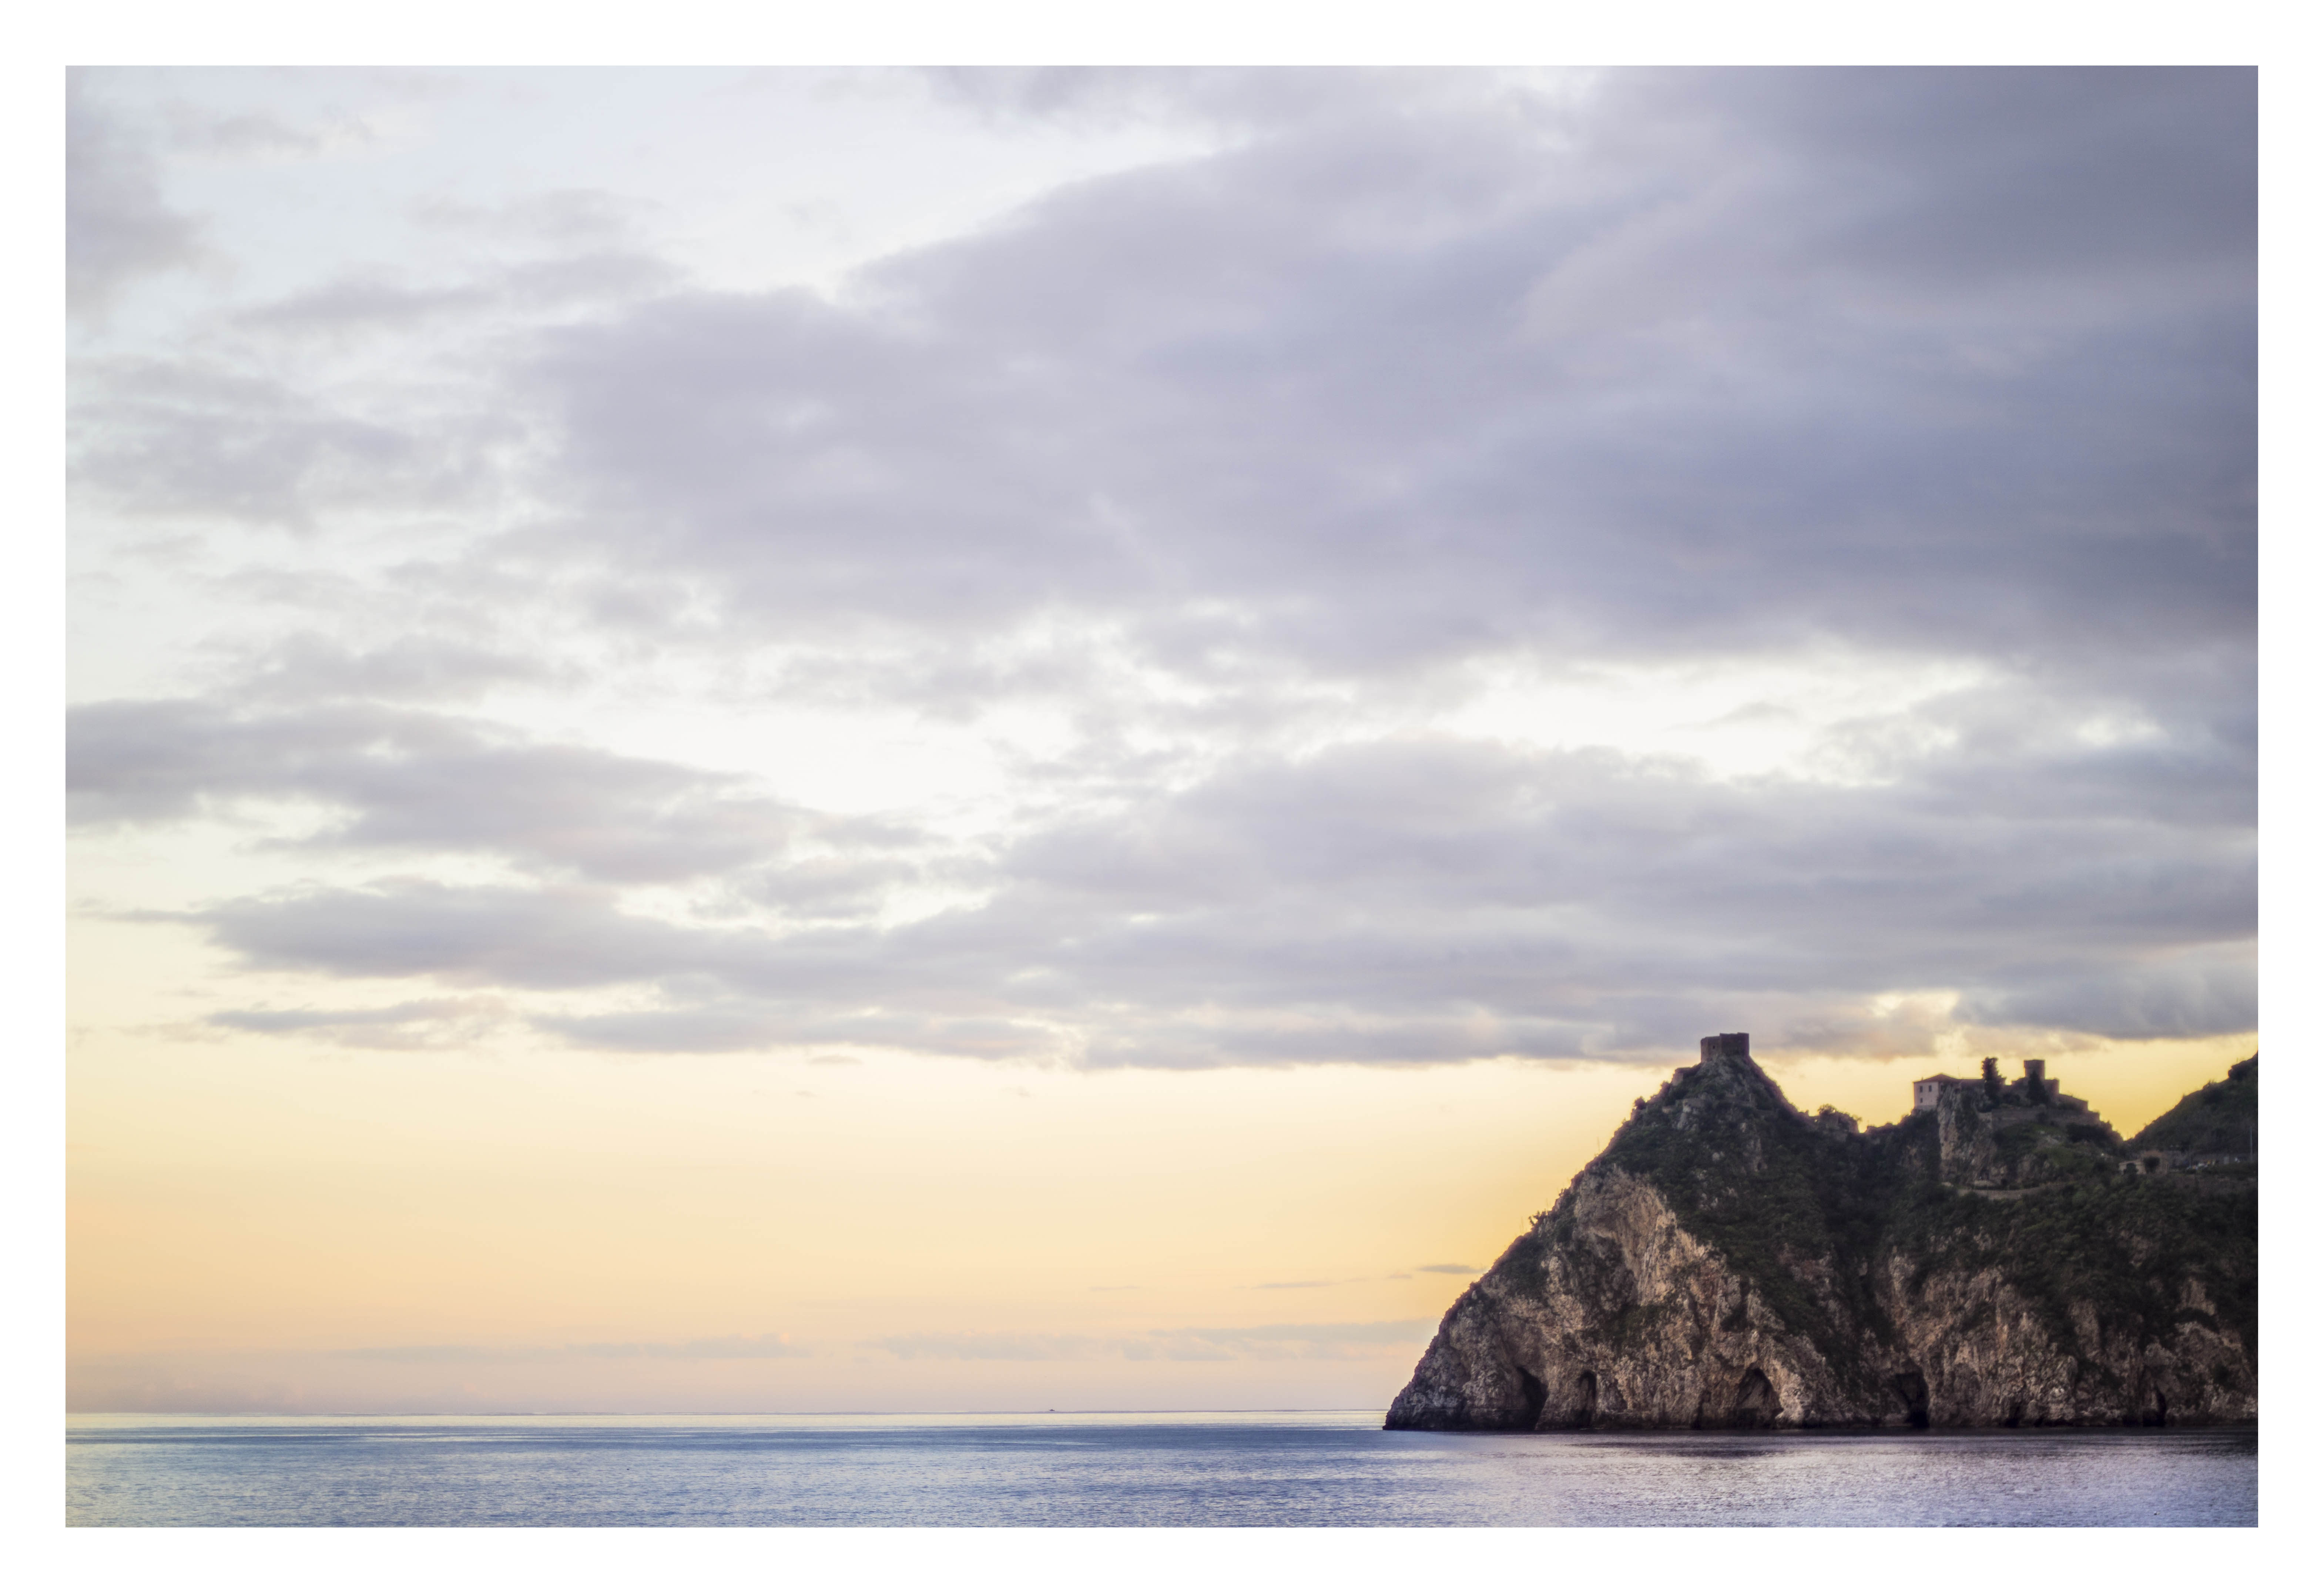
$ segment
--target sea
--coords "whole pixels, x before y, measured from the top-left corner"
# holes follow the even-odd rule
[[[67,1524],[78,1526],[1509,1527],[1514,1526],[2256,1526],[2257,1431],[2246,1429],[1494,1434],[1384,1431],[1379,1411],[973,1415],[273,1417],[82,1415],[67,1419]]]

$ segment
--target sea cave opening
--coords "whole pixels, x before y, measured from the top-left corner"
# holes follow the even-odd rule
[[[1523,1403],[1521,1426],[1529,1430],[1536,1424],[1546,1401],[1547,1388],[1543,1381],[1523,1367],[1517,1369]]]
[[[1904,1405],[1907,1425],[1916,1429],[1926,1429],[1931,1425],[1929,1411],[1929,1391],[1925,1377],[1917,1366],[1908,1366],[1895,1376],[1895,1385]]]
[[[1755,1366],[1747,1370],[1739,1383],[1733,1400],[1730,1425],[1738,1428],[1757,1428],[1772,1426],[1779,1413],[1779,1403],[1770,1382],[1762,1370]]]

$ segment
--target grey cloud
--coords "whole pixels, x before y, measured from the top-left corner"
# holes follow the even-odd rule
[[[423,199],[413,206],[412,219],[427,227],[568,249],[607,246],[627,241],[636,229],[638,203],[607,190],[569,189],[529,195],[499,205],[479,206],[439,196]]]
[[[621,1012],[570,1017],[545,1017],[538,1021],[542,1029],[589,1050],[659,1054],[711,1054],[771,1048],[795,1037],[796,1015],[749,1004],[729,1004],[680,1009]]]
[[[1545,94],[1464,73],[957,74],[942,89],[996,116],[1204,118],[1232,135],[1216,153],[1071,185],[985,231],[883,261],[834,294],[664,292],[478,352],[495,413],[406,423],[326,408],[290,387],[191,363],[96,366],[82,477],[129,510],[317,526],[335,505],[447,502],[477,486],[490,438],[547,438],[519,485],[549,509],[429,577],[480,592],[554,592],[581,621],[647,645],[786,647],[782,692],[970,722],[993,706],[1040,700],[1071,718],[1071,745],[1019,765],[1022,831],[974,847],[838,827],[712,776],[364,705],[457,698],[496,666],[415,641],[241,683],[235,703],[101,703],[74,715],[75,811],[91,824],[156,823],[263,795],[318,799],[349,816],[305,845],[487,853],[551,879],[480,891],[410,879],[215,903],[193,920],[254,965],[566,994],[527,1021],[577,1044],[641,1052],[875,1044],[1120,1067],[1668,1057],[1704,1033],[1748,1027],[1763,1042],[1909,1053],[1945,1022],[2036,1024],[2123,1037],[2234,1032],[2255,1023],[2255,143],[2247,70],[1615,72]],[[1818,646],[1852,659],[1980,662],[1986,682],[1826,733],[1802,778],[1720,779],[1695,764],[1430,736],[1280,751],[1335,737],[1330,703],[1449,692],[1475,662],[1742,663]],[[537,215],[457,222],[558,239],[543,271],[622,271],[615,218],[568,195]],[[627,912],[610,886],[678,878],[716,886],[691,923]],[[304,301],[313,325],[437,313],[377,284]],[[873,904],[930,879],[974,890],[977,903],[881,929]],[[1954,1014],[1876,996],[1957,989]],[[714,920],[773,907],[779,930]]]
[[[428,977],[456,986],[564,992],[644,985],[659,986],[671,1004],[660,1009],[535,1017],[538,1028],[600,1050],[669,1051],[750,1050],[779,1043],[883,1045],[946,1054],[1018,1059],[1053,1047],[1038,1014],[1006,1009],[975,986],[992,971],[989,961],[963,955],[888,967],[875,934],[818,930],[778,936],[761,930],[686,926],[622,912],[610,893],[587,887],[456,887],[404,878],[362,890],[309,889],[234,901],[193,912],[144,916],[198,924],[248,967],[372,977]]]
[[[395,330],[446,317],[473,314],[497,305],[500,297],[484,287],[470,286],[429,289],[404,287],[385,281],[355,279],[336,282],[250,309],[240,317],[244,326],[271,330],[338,330],[357,328]]]
[[[507,301],[556,307],[634,299],[660,292],[679,281],[678,269],[655,255],[633,251],[607,248],[530,261],[510,268],[503,280]]]
[[[2008,988],[1993,991],[1971,1004],[1968,1016],[1989,1023],[2181,1038],[2252,1030],[2257,1026],[2258,994],[2251,942],[2237,940],[2185,947],[2098,968],[2070,958],[2033,959]]]
[[[1253,1328],[1158,1329],[1142,1335],[1117,1337],[975,1332],[900,1335],[867,1341],[867,1345],[907,1359],[1060,1361],[1123,1358],[1137,1360],[1325,1359],[1363,1358],[1424,1343],[1434,1324],[1424,1320],[1346,1323],[1266,1325]]]
[[[791,1343],[788,1334],[770,1334],[752,1336],[736,1335],[689,1340],[550,1345],[467,1345],[451,1344],[368,1347],[340,1352],[346,1358],[416,1364],[477,1364],[558,1361],[571,1358],[712,1360],[793,1358],[812,1356],[813,1350]]]
[[[759,623],[831,626],[870,616],[957,631],[1002,625],[1055,604],[1113,609],[1159,651],[1189,605],[1228,603],[1256,617],[1246,648],[1336,673],[1518,642],[1665,653],[1766,646],[1810,634],[2052,653],[2089,645],[2169,647],[2249,635],[2252,597],[2253,150],[2247,73],[1614,75],[1582,116],[1531,127],[1492,96],[1304,123],[1204,161],[1080,185],[991,234],[889,262],[848,301],[696,295],[554,340],[536,379],[564,421],[568,500],[606,558],[709,571]]]
[[[984,1333],[899,1335],[867,1341],[867,1347],[884,1350],[903,1359],[990,1360],[1018,1361],[1082,1360],[1119,1354],[1121,1342],[1083,1336]]]
[[[269,1035],[312,1035],[352,1049],[409,1050],[465,1043],[504,1017],[505,1005],[495,1000],[410,1001],[377,1008],[335,1010],[297,1009],[258,1009],[217,1012],[208,1021],[220,1027]]]
[[[661,1341],[579,1344],[569,1347],[573,1354],[606,1358],[638,1358],[708,1360],[790,1358],[810,1356],[813,1351],[791,1342],[788,1334],[732,1335],[673,1342]]]
[[[359,413],[281,381],[215,361],[123,358],[82,361],[75,375],[72,473],[78,485],[123,511],[151,516],[217,515],[256,525],[312,531],[325,510],[374,506],[440,507],[490,487],[489,446],[511,436],[509,424],[487,415],[383,416]]]
[[[583,305],[634,299],[660,291],[678,280],[674,267],[651,255],[608,249],[524,262],[468,281],[440,286],[411,286],[382,277],[346,278],[249,308],[235,318],[243,329],[265,332],[336,337],[406,333],[428,324],[501,314],[535,314]]]
[[[993,120],[1088,125],[1139,122],[1194,124],[1232,134],[1279,130],[1303,124],[1376,117],[1385,112],[1410,116],[1454,107],[1471,112],[1493,103],[1496,75],[1469,69],[1328,68],[986,66],[924,68],[919,74],[940,98]],[[1525,108],[1536,117],[1549,112],[1545,105],[1526,102]]]
[[[107,107],[87,70],[75,69],[67,78],[67,133],[66,242],[69,303],[76,315],[101,315],[137,280],[191,263],[199,256],[199,229],[196,219],[170,207],[161,190],[160,161],[152,141]]]
[[[1873,998],[1888,992],[1955,988],[1973,1021],[2043,1022],[2116,1036],[2236,1032],[2254,1023],[2255,838],[2239,812],[2200,827],[2140,813],[2138,779],[2123,782],[2124,810],[2057,810],[2004,779],[1985,789],[1706,782],[1686,766],[1417,741],[1343,748],[1301,762],[1260,762],[1112,819],[1052,826],[1001,858],[988,901],[890,928],[805,923],[790,931],[675,925],[622,912],[608,895],[401,883],[229,902],[195,915],[224,946],[263,966],[566,990],[647,984],[659,992],[652,1007],[535,1017],[544,1030],[599,1049],[677,1051],[875,1043],[955,1054],[1167,1067],[1347,1061],[1406,1064],[1494,1055],[1665,1059],[1700,1033],[1744,1025],[1775,1047],[1831,1038],[1844,1013],[1857,1039],[1909,1052],[1945,1014],[1908,1007],[1872,1023]]]
[[[1064,1060],[1056,1032],[1042,1022],[1002,1017],[954,1017],[927,1001],[926,977],[897,979],[896,1007],[879,1005],[884,982],[873,959],[860,954],[840,968],[812,956],[799,957],[779,942],[740,937],[708,949],[711,954],[681,972],[660,970],[665,986],[675,992],[706,962],[744,972],[730,982],[749,987],[755,995],[695,1005],[534,1018],[534,1027],[586,1050],[650,1054],[712,1054],[800,1045],[851,1043],[991,1060]],[[825,968],[835,973],[832,990],[818,990],[811,981]],[[853,990],[857,1001],[848,1002],[842,990]]]
[[[1873,921],[1909,956],[1948,936],[1971,940],[2005,912],[2015,933],[2074,932],[2128,946],[2204,941],[2248,932],[2254,883],[2250,812],[2236,801],[2192,816],[2157,801],[2145,763],[2098,753],[2091,761],[2116,765],[2111,782],[2089,781],[2074,803],[2053,802],[2044,785],[2073,775],[2072,759],[1940,766],[1941,779],[1848,789],[1775,780],[1714,783],[1690,769],[1589,754],[1532,755],[1440,740],[1347,747],[1300,763],[1259,763],[1109,823],[1058,826],[1020,846],[1007,867],[1027,894],[1195,916],[1231,903],[1242,914],[1278,900],[1384,925],[1443,909],[1484,922],[1495,912],[1577,912],[1661,925],[1674,949],[1702,936],[1725,941],[1730,959],[1775,937],[1798,937],[1818,959],[1832,954],[1819,923],[1853,940]]]
[[[207,115],[185,106],[172,106],[166,118],[172,149],[192,154],[235,159],[315,155],[336,143],[368,140],[370,130],[358,122],[340,120],[326,130],[300,126],[268,114]]]
[[[1401,1320],[1362,1322],[1277,1324],[1244,1328],[1162,1330],[1157,1336],[1183,1335],[1210,1339],[1259,1343],[1277,1342],[1351,1345],[1396,1345],[1410,1339],[1416,1331],[1424,1335],[1435,1326],[1432,1321]]]
[[[540,990],[576,989],[674,976],[715,958],[717,946],[696,932],[617,913],[604,893],[592,889],[458,888],[410,879],[373,891],[323,890],[242,900],[182,917],[205,924],[252,968],[328,971],[342,976],[388,977],[432,975],[460,985],[494,984]]]
[[[922,880],[929,871],[917,864],[890,857],[854,856],[817,857],[742,875],[734,883],[739,894],[751,902],[779,908],[794,919],[853,920],[872,916],[882,906],[891,890]]]
[[[1175,104],[1183,98],[1185,83],[1181,75],[1119,69],[1052,66],[1045,67],[953,67],[927,69],[921,74],[938,97],[989,116],[1046,118],[1119,115],[1158,97]]]
[[[1421,1273],[1467,1276],[1478,1274],[1482,1269],[1462,1264],[1433,1264],[1417,1266],[1416,1270]]]
[[[289,844],[310,848],[496,854],[522,865],[621,884],[680,879],[763,863],[784,854],[793,838],[812,829],[815,816],[755,794],[733,778],[586,748],[521,743],[486,725],[368,703],[330,703],[270,713],[237,713],[199,699],[99,702],[72,709],[68,718],[68,791],[75,824],[90,827],[177,820],[254,798],[310,798],[348,813],[345,822]],[[402,660],[392,652],[355,662],[391,671]],[[779,880],[761,875],[761,895],[779,903]],[[829,899],[830,881],[807,894]]]
[[[406,634],[376,647],[360,650],[331,637],[309,632],[292,635],[266,649],[238,683],[238,695],[245,701],[340,699],[372,702],[431,702],[472,699],[503,684],[550,684],[561,679],[560,671],[540,659],[442,636]]]

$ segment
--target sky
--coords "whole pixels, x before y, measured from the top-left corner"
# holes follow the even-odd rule
[[[1449,1302],[1707,1033],[1740,1030],[1795,1100],[1894,1121],[1917,1074],[2036,1055],[2126,1133],[2257,1045],[2255,78],[2248,69],[386,70],[101,69],[69,90],[69,1400],[88,1410],[921,1410],[1385,1405]]]

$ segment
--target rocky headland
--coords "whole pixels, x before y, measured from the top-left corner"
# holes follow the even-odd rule
[[[1916,1109],[1898,1124],[1866,1130],[1839,1112],[1801,1113],[1751,1058],[1740,1034],[1706,1038],[1701,1059],[1637,1106],[1606,1149],[1454,1303],[1386,1421],[1390,1429],[1512,1430],[2215,1424],[2255,1422],[2257,1309],[2256,1058],[2187,1099],[2136,1140],[2252,1148],[2252,1156],[2143,1158],[2032,1062],[2020,1080],[1932,1079],[1916,1087]]]

